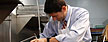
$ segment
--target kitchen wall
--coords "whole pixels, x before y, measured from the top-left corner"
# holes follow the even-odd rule
[[[90,15],[91,28],[92,27],[93,29],[95,25],[104,25],[108,24],[108,7],[107,9],[108,5],[107,4],[108,0],[65,0],[66,2],[67,3],[72,6],[81,7],[85,8],[89,11]]]

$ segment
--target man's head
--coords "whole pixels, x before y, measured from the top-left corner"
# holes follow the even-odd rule
[[[52,15],[53,20],[57,20],[60,21],[64,19],[67,12],[67,8],[66,4],[64,0],[46,0],[44,8],[44,12],[50,15],[51,17]]]

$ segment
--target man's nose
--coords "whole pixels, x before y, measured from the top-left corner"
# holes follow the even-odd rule
[[[56,19],[56,17],[53,17],[54,22]]]

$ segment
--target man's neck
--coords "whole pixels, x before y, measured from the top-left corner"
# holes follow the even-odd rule
[[[64,21],[66,17],[67,13],[68,6],[66,6],[66,12],[64,13],[64,17],[62,21]]]

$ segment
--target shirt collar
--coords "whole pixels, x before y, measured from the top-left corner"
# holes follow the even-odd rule
[[[65,18],[65,21],[68,21],[70,10],[71,6],[70,5],[66,5],[68,6],[67,14]]]

